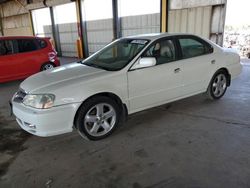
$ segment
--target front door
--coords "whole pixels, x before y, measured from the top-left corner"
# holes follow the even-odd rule
[[[157,62],[155,66],[144,68],[132,70],[128,71],[128,83],[129,97],[130,111],[131,113],[162,104],[181,96],[181,82],[182,78],[181,65],[180,61],[176,61],[177,57],[176,48],[175,42],[171,39],[162,39],[154,43],[144,52],[141,58],[148,57],[155,57]]]

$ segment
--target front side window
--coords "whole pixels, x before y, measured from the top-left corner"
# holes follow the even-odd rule
[[[173,41],[168,39],[169,40],[164,40],[157,42],[150,47],[143,55],[143,57],[155,57],[156,59],[157,65],[167,63],[175,60],[176,58],[175,46]]]
[[[1,40],[0,43],[0,53],[1,57],[3,55],[9,55],[14,53],[14,48],[13,41],[11,40]]]
[[[19,53],[25,52],[29,52],[37,50],[38,48],[35,40],[31,39],[21,39],[17,40],[18,45]]]
[[[86,65],[113,71],[122,69],[124,67],[145,47],[148,43],[149,41],[148,40],[140,39],[121,39],[109,45],[98,52],[84,61],[82,63]]]
[[[189,58],[206,54],[208,53],[208,47],[203,43],[195,39],[191,38],[182,38],[178,40],[180,41],[179,42],[181,47],[182,53],[183,58]]]

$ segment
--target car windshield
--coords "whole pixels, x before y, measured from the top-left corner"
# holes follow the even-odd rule
[[[86,59],[86,60],[82,61],[82,65],[83,64],[94,67],[104,69],[110,71],[114,71],[119,70],[126,66],[144,47],[148,44],[149,40],[139,39],[123,39],[115,41],[95,54]]]

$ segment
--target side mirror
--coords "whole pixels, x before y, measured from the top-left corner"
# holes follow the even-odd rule
[[[208,53],[213,53],[214,50],[212,46],[210,46],[208,50],[210,52]]]
[[[134,67],[130,68],[133,70],[141,68],[150,67],[156,65],[156,59],[153,57],[144,57],[140,59],[132,66]]]

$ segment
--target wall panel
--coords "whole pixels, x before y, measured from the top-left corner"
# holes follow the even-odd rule
[[[155,33],[159,33],[160,31],[160,15],[159,13],[155,13],[155,14],[142,15],[130,16],[126,16],[121,18],[121,24],[122,36],[127,36],[140,34]]]

